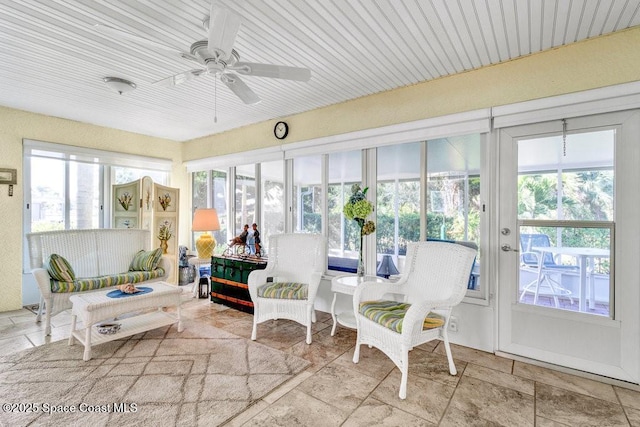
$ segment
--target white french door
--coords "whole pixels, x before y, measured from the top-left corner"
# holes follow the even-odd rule
[[[638,218],[640,210],[640,147],[640,113],[633,111],[569,119],[501,129],[498,134],[499,172],[497,193],[499,198],[498,299],[498,350],[503,352],[635,383],[640,383],[640,280],[640,229]]]

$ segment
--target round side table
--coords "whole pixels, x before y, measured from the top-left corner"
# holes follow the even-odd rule
[[[337,314],[335,312],[336,299],[338,294],[350,295],[351,296],[355,293],[356,287],[361,283],[367,281],[372,281],[382,283],[389,281],[385,279],[377,276],[365,276],[361,277],[354,275],[341,275],[333,278],[331,282],[331,290],[333,293],[333,299],[331,307],[331,313],[333,324],[331,332],[331,336],[335,335],[336,328],[338,323],[348,328],[355,329],[356,325],[355,315],[353,309],[349,311],[345,311]]]

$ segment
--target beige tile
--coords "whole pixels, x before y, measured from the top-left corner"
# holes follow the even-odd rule
[[[464,412],[476,415],[485,420],[510,426],[531,426],[534,422],[534,397],[509,388],[496,385],[464,375],[458,385],[451,401],[452,407]]]
[[[0,325],[0,339],[10,338],[32,333],[40,331],[44,336],[44,321],[37,323],[33,322],[26,322],[18,324],[13,323],[5,325]]]
[[[25,335],[21,335],[17,336],[0,340],[0,354],[6,355],[18,352],[27,349],[34,347],[34,346]]]
[[[271,406],[266,401],[260,401],[255,404],[251,406],[246,410],[242,412],[237,416],[227,423],[226,422],[225,427],[239,427],[243,426],[254,417],[264,410]]]
[[[262,400],[269,404],[273,403],[289,392],[295,388],[300,384],[312,376],[312,372],[304,371],[285,383],[280,386],[275,390],[264,397]]]
[[[26,334],[26,337],[36,346],[52,343],[57,341],[66,340],[70,337],[70,329],[67,325],[67,327],[59,327],[61,328],[52,327],[51,334],[47,336],[44,334],[44,330],[40,330],[36,332],[33,332]]]
[[[10,311],[0,312],[0,318],[7,318],[17,316],[21,316],[27,314],[33,314],[31,311],[23,308],[24,309],[14,310]]]
[[[435,426],[435,424],[430,423],[425,420],[408,413],[372,398],[369,398],[362,403],[349,417],[341,427],[358,427],[381,426],[394,426],[413,427],[424,426]]]
[[[507,373],[511,373],[513,365],[513,361],[490,353],[466,347],[460,346],[455,344],[451,344],[451,349],[454,359],[461,360],[481,366]],[[446,354],[443,342],[439,342],[434,352],[441,354]]]
[[[451,386],[456,386],[466,365],[466,362],[453,359],[457,370],[457,375],[450,375],[448,360],[445,355],[424,351],[419,349],[415,349],[409,353],[409,377],[415,375]]]
[[[325,427],[340,426],[348,416],[348,412],[344,412],[332,406],[302,392],[294,389],[273,404],[270,405],[244,424],[244,426],[321,426]]]
[[[538,416],[536,416],[535,426],[538,427],[569,427],[569,425],[555,421],[551,420]]]
[[[463,375],[475,378],[496,385],[513,389],[524,394],[534,395],[534,381],[505,373],[470,363],[465,368]]]
[[[348,412],[352,411],[359,406],[378,384],[379,381],[374,378],[364,375],[357,371],[346,368],[339,365],[330,364],[319,371],[314,375],[299,385],[297,389],[324,402]]]
[[[538,383],[542,383],[565,389],[571,391],[600,399],[607,400],[614,403],[618,403],[617,397],[613,389],[613,386],[592,380],[538,366],[516,361],[514,365],[514,375],[533,380]]]
[[[313,345],[308,345],[303,342],[297,344],[286,350],[289,353],[302,358],[310,362],[310,366],[306,368],[307,371],[315,373],[330,363],[342,354],[339,350]]]
[[[360,372],[365,375],[382,380],[395,368],[395,364],[383,353],[374,347],[370,348],[366,345],[361,345],[360,354],[358,363],[353,363],[353,355],[355,347],[347,351],[337,358],[332,363]]]
[[[456,427],[479,426],[492,427],[497,426],[501,426],[501,424],[483,419],[476,414],[464,412],[450,406],[445,413],[443,418],[439,425],[441,427]]]
[[[401,375],[399,370],[394,370],[380,384],[374,391],[371,396],[380,401],[416,416],[434,424],[438,423],[444,412],[455,389],[454,387],[445,385],[441,383],[429,380],[416,376],[409,376],[407,387],[407,398],[403,400],[399,398],[399,392]]]
[[[624,388],[618,387],[613,387],[620,400],[623,406],[625,406],[640,410],[640,392]]]
[[[640,410],[634,409],[629,407],[625,407],[624,410],[626,414],[631,426],[634,427],[640,427]]]
[[[571,425],[586,425],[629,426],[622,408],[619,404],[604,400],[594,398],[561,388],[540,383],[536,383],[536,415],[552,420]]]

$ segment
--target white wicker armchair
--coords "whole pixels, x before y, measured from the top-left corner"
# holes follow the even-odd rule
[[[315,234],[284,234],[269,237],[269,245],[268,260],[266,269],[252,271],[248,277],[248,287],[254,306],[253,329],[251,339],[256,340],[257,324],[273,319],[287,319],[295,321],[307,327],[306,343],[311,344],[311,325],[315,320],[314,302],[320,281],[326,265],[326,241],[323,236]]]
[[[386,354],[396,365],[402,374],[399,397],[404,400],[406,396],[408,370],[408,353],[416,346],[438,338],[443,340],[449,364],[449,370],[452,376],[457,373],[451,353],[447,333],[447,329],[452,308],[461,302],[466,292],[470,274],[476,254],[475,250],[453,243],[427,241],[409,244],[406,259],[405,268],[399,281],[395,283],[364,282],[354,291],[353,302],[357,328],[357,338],[353,361],[358,364],[360,345],[365,344],[376,347]],[[391,300],[388,294],[393,294],[402,297]]]

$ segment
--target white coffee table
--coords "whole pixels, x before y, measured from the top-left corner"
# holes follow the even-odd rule
[[[361,277],[354,275],[341,275],[333,278],[331,282],[331,291],[334,293],[331,308],[331,313],[333,324],[331,332],[331,336],[334,336],[338,323],[344,326],[352,329],[356,329],[356,323],[355,314],[353,310],[343,312],[336,314],[335,309],[336,301],[338,293],[352,296],[355,292],[357,285],[365,281],[384,282],[389,282],[385,279],[377,276],[365,276]]]
[[[69,345],[74,345],[74,339],[78,339],[85,346],[83,361],[91,360],[91,346],[111,341],[178,322],[178,332],[183,331],[180,314],[180,308],[182,291],[179,287],[163,282],[154,282],[149,284],[137,284],[136,287],[148,287],[154,289],[150,292],[118,298],[111,298],[106,295],[115,289],[83,293],[71,296],[70,300],[73,304],[72,313],[71,333],[69,339]],[[114,334],[100,334],[94,325],[104,321],[109,320],[123,314],[144,310],[150,308],[158,308],[158,310],[122,319],[116,321],[121,324],[120,330]],[[162,311],[162,307],[173,307],[177,308],[176,313],[169,313]],[[76,329],[76,322],[79,315],[84,325],[84,329]]]

